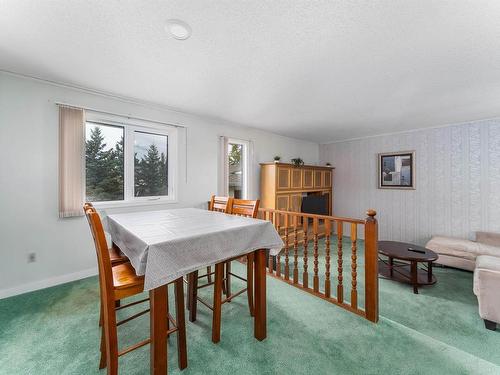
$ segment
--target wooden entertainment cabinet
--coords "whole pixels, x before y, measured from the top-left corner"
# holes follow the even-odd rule
[[[297,167],[292,164],[271,162],[269,163],[261,163],[261,179],[260,183],[261,189],[260,195],[261,201],[261,207],[288,211],[301,212],[302,200],[303,196],[312,195],[326,195],[328,203],[328,215],[332,215],[333,183],[333,167],[323,166],[316,166],[306,165]]]

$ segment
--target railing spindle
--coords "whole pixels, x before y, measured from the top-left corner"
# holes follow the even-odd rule
[[[330,242],[331,224],[330,220],[325,220],[325,289],[325,297],[330,298],[331,294],[330,268]]]
[[[338,259],[337,261],[338,265],[338,276],[337,295],[337,299],[339,303],[343,303],[343,251],[342,247],[343,231],[343,222],[338,220],[337,225],[337,237]]]
[[[357,310],[357,223],[351,223],[351,274],[352,278],[351,301],[351,307]]]
[[[285,214],[284,222],[285,230],[284,234],[285,236],[285,280],[289,281],[289,215]]]
[[[293,283],[296,284],[298,283],[298,219],[297,215],[293,215],[294,235],[294,262],[293,279]]]
[[[318,265],[318,235],[319,219],[314,217],[313,222],[313,238],[314,242],[313,253],[313,266],[314,264],[313,270],[314,274],[313,279],[313,289],[315,292],[319,292],[319,286]]]
[[[306,217],[303,221],[303,250],[304,248],[303,257],[303,262],[304,260],[303,269],[303,278],[302,283],[304,288],[308,288],[308,227],[309,219]]]

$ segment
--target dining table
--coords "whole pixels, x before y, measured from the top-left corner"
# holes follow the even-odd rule
[[[254,299],[255,303],[254,326],[254,337],[260,341],[267,337],[266,274],[267,249],[270,256],[276,256],[285,245],[272,223],[268,221],[194,208],[175,209],[112,214],[107,216],[107,229],[113,242],[129,259],[137,275],[144,275],[144,291],[149,291],[150,301],[150,348],[151,374],[167,374],[167,362],[167,284],[175,282],[183,286],[183,276],[202,268],[254,252]],[[182,303],[181,314],[176,318],[179,324],[184,322],[184,301],[183,290],[181,286],[176,297],[178,303]],[[180,368],[187,368],[187,358],[180,358]]]

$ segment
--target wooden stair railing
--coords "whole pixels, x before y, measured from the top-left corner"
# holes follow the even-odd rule
[[[258,218],[271,221],[282,237],[284,245],[281,253],[275,257],[268,257],[268,271],[270,275],[348,310],[373,322],[377,322],[379,318],[378,305],[378,227],[375,210],[369,209],[365,220],[348,218],[260,208]],[[364,285],[358,285],[358,255],[360,251],[358,237],[358,226],[364,226]],[[324,239],[324,275],[319,272],[320,257],[319,253],[320,239]],[[364,302],[360,308],[358,292],[361,286],[364,290]],[[337,252],[332,251],[332,236],[336,237]],[[346,264],[349,260],[342,257],[350,252],[350,265]],[[344,237],[344,226],[349,231],[349,235]],[[344,280],[345,275],[350,276],[350,283]],[[312,285],[308,285],[310,274],[312,278]],[[302,257],[301,269],[299,271],[299,261]],[[332,260],[334,253],[337,259]],[[336,277],[332,277],[332,273],[336,273]],[[331,233],[335,228],[337,233]],[[347,243],[350,239],[350,249]]]

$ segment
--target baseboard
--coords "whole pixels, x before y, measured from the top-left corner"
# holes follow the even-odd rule
[[[25,284],[20,285],[12,288],[4,289],[0,290],[0,299],[2,299],[38,290],[62,284],[82,279],[88,277],[92,276],[97,275],[97,270],[96,267],[84,270],[68,274],[58,276],[33,282]]]

